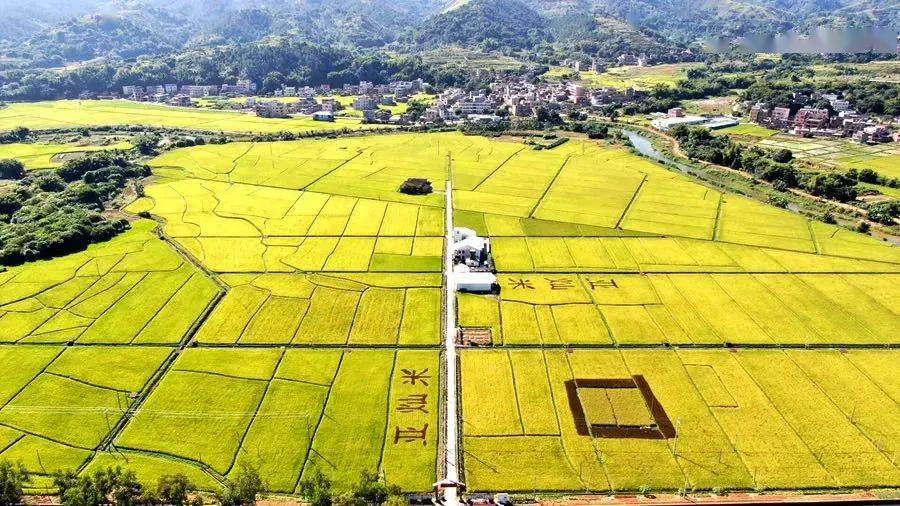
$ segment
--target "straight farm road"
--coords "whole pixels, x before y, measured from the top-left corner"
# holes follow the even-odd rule
[[[452,194],[452,178],[448,177],[445,192],[445,226],[446,230],[444,263],[445,281],[445,313],[444,317],[445,323],[446,391],[446,404],[445,465],[446,471],[445,479],[454,482],[459,481],[458,455],[458,439],[459,435],[458,418],[457,365],[456,335],[455,282],[453,273],[452,244],[453,217]],[[451,487],[445,489],[444,504],[448,506],[454,506],[459,503],[457,489]]]

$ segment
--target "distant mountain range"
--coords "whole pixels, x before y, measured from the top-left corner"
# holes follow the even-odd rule
[[[451,45],[506,52],[532,51],[537,47],[556,45],[554,55],[566,54],[575,46],[593,51],[659,52],[672,47],[672,42],[689,43],[708,35],[738,35],[750,32],[777,32],[796,27],[897,23],[900,18],[900,0],[527,0],[205,0],[201,2],[184,0],[0,0],[0,51],[7,56],[28,61],[40,66],[57,66],[104,56],[130,57],[167,54],[191,48],[258,41],[279,35],[352,50],[382,48],[397,52]]]

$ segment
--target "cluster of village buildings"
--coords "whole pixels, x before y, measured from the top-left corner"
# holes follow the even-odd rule
[[[426,124],[467,122],[484,123],[499,121],[506,117],[532,117],[541,109],[563,115],[573,111],[598,112],[607,107],[637,103],[648,97],[646,92],[633,89],[600,88],[590,89],[573,82],[534,81],[525,76],[511,76],[492,82],[487,89],[475,92],[454,88],[445,89],[416,119],[403,114],[392,114],[388,107],[407,102],[417,94],[432,91],[432,87],[421,79],[377,85],[366,81],[333,89],[327,85],[315,87],[281,87],[268,98],[256,97],[257,85],[247,80],[225,85],[184,85],[124,86],[122,92],[126,99],[158,102],[176,106],[194,106],[197,98],[246,96],[245,100],[228,102],[227,107],[255,112],[260,117],[285,118],[299,113],[321,121],[332,121],[348,102],[340,97],[353,97],[352,108],[361,112],[364,120],[371,123]],[[736,105],[736,111],[747,115],[752,123],[802,136],[848,137],[862,143],[880,143],[900,140],[900,135],[873,117],[855,112],[848,100],[837,95],[817,94],[811,96],[795,93],[792,101],[801,108],[771,107],[764,103],[744,103]],[[709,117],[688,115],[680,108],[674,108],[665,113],[654,114],[652,125],[664,131],[678,125],[698,125],[713,129],[737,125],[738,118],[730,116]],[[645,64],[647,56],[621,55],[617,64]],[[601,72],[606,69],[599,61],[593,60],[589,70]],[[810,106],[824,100],[830,104],[829,110]],[[574,69],[580,69],[582,62],[574,62]]]
[[[872,144],[900,141],[900,133],[893,133],[889,125],[881,123],[871,116],[853,111],[850,102],[834,94],[819,94],[812,96],[795,93],[792,102],[804,106],[793,112],[789,107],[769,107],[766,103],[743,104],[744,108],[748,109],[749,121],[772,129],[779,130],[805,137],[848,137],[861,143]],[[827,101],[831,108],[820,108],[804,105],[817,101]]]
[[[239,80],[236,84],[212,85],[182,85],[172,84],[141,86],[135,85],[123,86],[122,93],[123,98],[139,101],[145,101],[165,103],[181,106],[189,106],[193,104],[192,99],[214,96],[234,96],[254,94],[257,90],[256,84],[248,80]]]
[[[695,61],[696,54],[689,49],[685,49],[679,54],[673,54],[662,56],[642,54],[623,53],[614,58],[604,60],[600,58],[594,57],[588,60],[580,59],[567,59],[562,62],[563,66],[572,68],[575,72],[583,72],[588,71],[596,73],[603,73],[611,66],[637,66],[642,67],[660,63],[670,63],[680,61]]]
[[[431,86],[422,80],[398,81],[380,85],[365,81],[335,89],[325,85],[317,87],[283,87],[266,98],[256,96],[256,85],[248,81],[239,81],[234,85],[193,85],[123,86],[123,97],[131,100],[164,103],[175,106],[193,107],[197,98],[246,96],[245,100],[228,102],[227,107],[237,110],[253,110],[259,117],[278,118],[289,117],[296,114],[307,115],[322,121],[333,121],[336,114],[346,107],[340,97],[353,96],[352,108],[362,112],[364,121],[376,123],[411,123],[410,118],[393,114],[383,107],[407,102],[416,94],[431,91]],[[526,117],[535,115],[539,108],[565,115],[574,110],[598,110],[604,107],[638,102],[646,97],[648,93],[631,88],[623,89],[609,88],[589,89],[576,83],[558,82],[533,82],[525,77],[509,77],[492,83],[488,89],[480,92],[467,92],[459,88],[450,88],[443,91],[417,120],[424,123],[488,122],[500,120],[503,116]]]
[[[589,89],[576,83],[560,82],[539,82],[535,83],[524,77],[511,77],[490,84],[489,90],[482,92],[467,92],[458,88],[451,88],[440,94],[434,104],[426,110],[424,117],[425,122],[454,122],[466,119],[472,121],[494,121],[500,118],[499,111],[514,117],[527,117],[536,115],[539,108],[565,115],[574,110],[597,110],[610,105],[621,105],[640,101],[647,96],[646,92],[629,88],[622,90],[614,88]]]
[[[749,122],[775,130],[803,137],[820,137],[849,138],[864,144],[875,144],[900,141],[900,132],[893,132],[890,126],[869,115],[858,113],[852,109],[850,102],[834,94],[818,94],[811,96],[794,93],[793,102],[802,107],[793,109],[788,107],[770,107],[764,103],[745,102],[735,106],[735,111],[747,114]],[[738,117],[728,116],[709,117],[685,114],[682,108],[672,108],[665,114],[655,114],[651,124],[659,130],[666,131],[678,125],[701,126],[712,129],[723,128],[739,124]],[[822,100],[827,101],[831,108],[814,107],[806,104],[813,103],[821,104]]]
[[[314,119],[333,122],[335,113],[344,108],[337,96],[354,96],[353,108],[362,112],[365,120],[373,122],[389,122],[391,114],[378,106],[391,106],[408,101],[411,96],[425,91],[430,87],[422,79],[412,81],[398,81],[379,86],[365,80],[355,85],[348,84],[338,89],[333,89],[328,85],[313,87],[300,87],[284,86],[273,93],[274,99],[256,98],[257,85],[247,80],[241,80],[233,85],[179,85],[172,84],[145,86],[123,86],[122,97],[130,100],[163,103],[174,106],[191,107],[196,106],[195,99],[219,97],[231,98],[238,97],[248,97],[243,101],[230,102],[229,107],[236,110],[253,110],[259,117],[284,118],[296,114],[311,115]],[[294,100],[279,100],[284,97],[289,97]]]

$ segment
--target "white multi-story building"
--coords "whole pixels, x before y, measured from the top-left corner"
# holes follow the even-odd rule
[[[208,96],[213,96],[218,94],[219,90],[218,86],[214,85],[183,85],[181,88],[181,93],[189,96],[193,98],[198,98]]]
[[[378,108],[378,104],[379,100],[373,97],[367,96],[359,96],[354,102],[354,108],[361,111],[374,110]]]

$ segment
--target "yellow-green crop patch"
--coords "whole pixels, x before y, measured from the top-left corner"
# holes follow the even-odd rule
[[[127,150],[133,147],[129,142],[120,142],[114,144],[100,145],[59,144],[47,143],[26,143],[0,144],[0,159],[16,159],[22,162],[27,169],[31,170],[56,168],[62,165],[66,160],[75,158],[85,153],[104,150]]]
[[[763,138],[768,138],[779,133],[778,131],[766,128],[756,124],[747,123],[743,123],[739,125],[718,130],[719,133],[725,134],[754,137]]]
[[[2,345],[0,349],[3,371],[1,389],[0,422],[4,444],[0,452],[0,458],[22,462],[29,471],[38,475],[49,475],[58,470],[75,469],[81,466],[108,436],[153,375],[171,353],[170,348],[152,347],[76,347],[64,348],[56,346]]]
[[[625,491],[648,487],[652,489],[879,487],[900,484],[900,472],[893,464],[900,438],[888,428],[900,414],[893,399],[878,384],[898,372],[896,352],[886,350],[873,358],[881,369],[875,377],[862,375],[854,363],[858,352],[747,350],[732,353],[722,350],[637,350],[615,351],[512,350],[508,352],[469,350],[462,354],[462,395],[465,479],[471,490],[544,490]],[[607,390],[617,419],[598,417],[599,422],[627,427],[634,423],[645,427],[641,437],[609,429],[599,437],[599,424],[585,430],[585,420],[577,412],[588,405],[596,416],[601,412],[587,385],[631,381],[644,382],[646,390]],[[568,389],[567,382],[581,387]]]
[[[116,448],[157,457],[172,456],[217,478],[227,476],[244,463],[259,467],[273,492],[293,493],[301,477],[315,468],[324,471],[341,490],[355,483],[363,471],[383,471],[388,480],[406,490],[426,490],[435,479],[438,425],[438,354],[433,351],[395,350],[254,349],[250,348],[213,350],[191,349],[183,354],[114,442]]]
[[[410,272],[439,270],[443,244],[443,211],[440,207],[377,200],[261,186],[186,179],[154,184],[146,189],[147,197],[135,203],[130,209],[150,212],[165,219],[164,232],[212,270],[220,272],[275,272],[318,271],[339,272],[390,271]],[[408,240],[408,247],[397,247],[396,240]]]
[[[137,125],[178,128],[216,132],[220,131],[266,133],[285,131],[300,132],[366,128],[358,120],[344,119],[334,122],[319,122],[308,118],[278,119],[262,118],[239,112],[203,110],[133,102],[121,100],[62,100],[57,101],[11,104],[0,110],[0,130],[9,130],[20,125],[34,130],[81,127]]]
[[[500,296],[459,295],[459,326],[466,328],[491,328],[495,345],[650,345],[664,343],[676,345],[706,345],[727,343],[749,345],[894,344],[896,339],[895,330],[900,323],[892,288],[900,279],[894,274],[612,274],[511,273],[499,275]]]
[[[0,342],[12,343],[145,344],[174,344],[180,342],[218,294],[220,288],[153,234],[154,223],[148,220],[135,223],[131,230],[105,243],[94,244],[84,252],[13,268],[0,277]]]
[[[586,71],[578,72],[579,79],[586,86],[593,88],[615,88],[623,90],[629,87],[642,90],[650,90],[660,85],[673,87],[680,81],[686,78],[685,71],[698,64],[683,63],[679,64],[667,64],[647,66],[629,66],[613,67],[601,73]],[[551,79],[573,74],[574,70],[564,67],[554,67],[545,75]]]
[[[441,278],[436,274],[365,274],[355,275],[305,274],[269,274],[224,277],[230,285],[228,293],[199,330],[197,340],[203,344],[273,344],[334,345],[341,344],[364,345],[435,345],[440,342]]]

